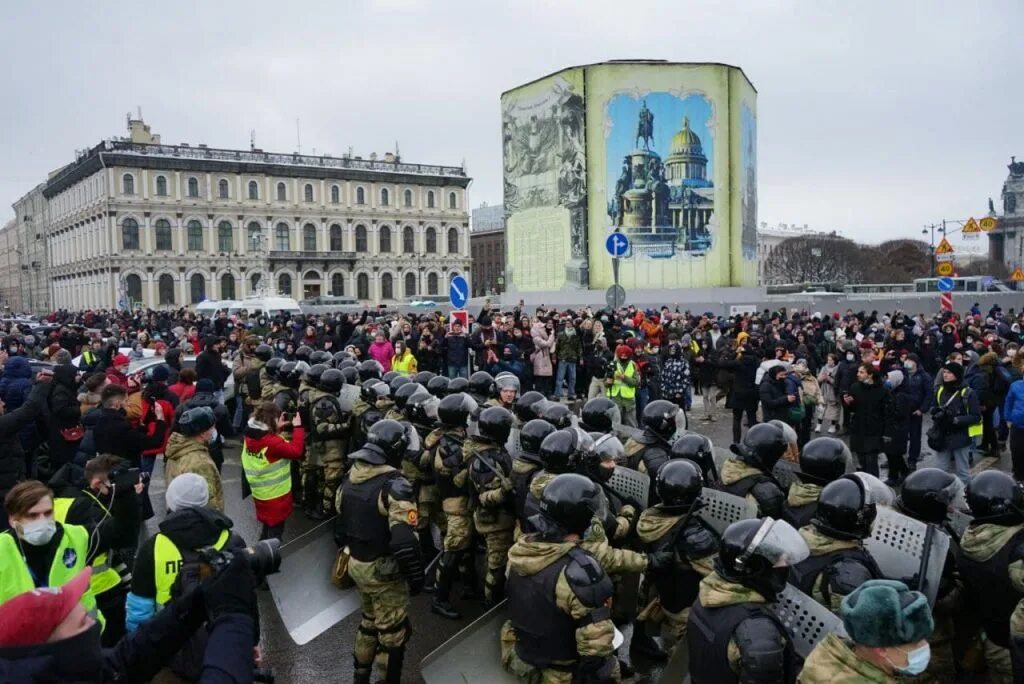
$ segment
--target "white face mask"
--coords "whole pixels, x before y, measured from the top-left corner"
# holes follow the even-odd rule
[[[27,543],[34,546],[44,546],[51,540],[56,531],[56,524],[55,520],[51,518],[47,518],[19,524],[21,538]]]
[[[207,441],[207,443],[211,444],[216,442],[219,436],[218,432],[215,428],[211,433],[209,438]]]

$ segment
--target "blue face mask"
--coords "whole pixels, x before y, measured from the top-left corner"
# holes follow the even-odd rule
[[[893,666],[896,673],[900,675],[909,676],[915,676],[923,673],[926,669],[930,661],[930,647],[927,641],[924,645],[907,653],[907,658],[908,664],[904,667],[899,667]]]

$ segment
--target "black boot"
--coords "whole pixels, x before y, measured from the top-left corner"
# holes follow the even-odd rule
[[[386,649],[388,657],[387,672],[382,684],[401,684],[405,645],[399,647]]]
[[[463,600],[474,601],[482,601],[485,597],[478,584],[478,575],[476,565],[476,559],[472,551],[463,551],[459,564],[463,587],[461,597]]]
[[[492,583],[489,588],[489,594],[485,601],[485,606],[488,610],[504,600],[505,595],[506,576],[503,569],[495,572]]]
[[[641,621],[636,621],[630,646],[630,653],[642,656],[655,661],[662,662],[667,661],[668,655],[660,646],[654,638],[647,633],[646,628],[646,623]]]
[[[304,478],[304,491],[303,495],[304,503],[304,508],[306,517],[315,521],[320,521],[325,519],[329,516],[323,511],[322,500],[322,486],[319,478],[316,472],[308,472]]]
[[[361,665],[357,662],[354,666],[353,677],[353,684],[370,684],[372,673],[373,664],[372,662],[368,665]]]
[[[451,589],[455,574],[458,570],[455,552],[445,551],[438,563],[434,591],[434,595],[431,606],[431,611],[448,619],[457,620],[462,618],[462,614],[453,607],[450,602]]]

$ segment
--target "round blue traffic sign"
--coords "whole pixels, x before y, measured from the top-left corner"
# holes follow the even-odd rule
[[[937,282],[937,289],[941,292],[952,292],[955,286],[952,277],[940,277]]]
[[[611,256],[617,258],[625,256],[628,252],[630,248],[630,243],[628,238],[624,233],[614,232],[607,237],[606,242],[606,250]]]
[[[450,282],[449,294],[451,305],[456,309],[461,309],[465,306],[469,296],[469,291],[468,282],[464,276],[460,275],[455,275]]]

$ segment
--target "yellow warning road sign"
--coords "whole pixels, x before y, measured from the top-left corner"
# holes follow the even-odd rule
[[[952,275],[954,271],[954,267],[952,262],[939,262],[936,267],[936,273],[940,276],[948,276]]]
[[[939,244],[935,249],[935,254],[952,254],[954,250],[952,246],[944,236]]]
[[[1012,281],[1019,282],[1024,281],[1024,271],[1019,267],[1011,274],[1010,279]]]
[[[980,220],[979,224],[982,231],[988,232],[996,228],[997,224],[997,219],[993,217],[986,217]]]
[[[975,234],[981,232],[981,228],[976,220],[972,216],[964,226],[962,230],[962,234]]]

